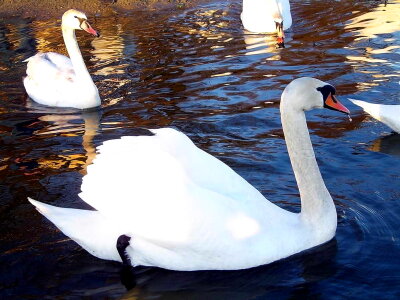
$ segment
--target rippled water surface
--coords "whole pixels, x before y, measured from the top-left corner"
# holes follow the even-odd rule
[[[101,31],[102,37],[96,39],[79,32],[78,37],[82,52],[103,100],[102,109],[84,112],[43,107],[27,100],[21,80],[25,70],[23,60],[38,51],[53,51],[65,53],[58,20],[42,21],[14,18],[0,20],[0,251],[0,298],[19,299],[76,298],[81,297],[139,299],[398,299],[400,295],[399,237],[400,233],[400,138],[384,125],[363,114],[360,109],[347,101],[348,97],[379,103],[400,104],[400,0],[390,0],[386,8],[382,1],[291,1],[294,24],[287,36],[286,49],[276,49],[273,36],[251,35],[243,32],[239,19],[241,1],[215,1],[192,9],[172,12],[141,12],[106,18],[89,17],[93,26]],[[313,76],[336,85],[340,100],[352,111],[352,123],[346,116],[329,111],[308,113],[311,136],[322,174],[337,206],[338,225],[336,238],[327,244],[297,256],[259,268],[234,272],[176,272],[147,268],[136,269],[135,274],[124,272],[119,264],[101,260],[91,256],[63,235],[28,204],[27,196],[55,205],[80,208],[85,207],[78,195],[82,176],[95,155],[95,148],[105,140],[138,133],[138,128],[174,127],[188,134],[197,145],[230,165],[272,201],[291,211],[299,211],[298,192],[287,154],[279,117],[279,98],[284,87],[293,79],[302,76]]]

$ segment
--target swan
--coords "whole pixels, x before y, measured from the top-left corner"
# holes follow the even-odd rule
[[[348,99],[356,105],[364,109],[363,110],[369,114],[374,118],[380,121],[385,124],[393,130],[398,133],[400,133],[400,105],[389,105],[377,104],[369,103],[364,101],[352,99]]]
[[[26,76],[23,81],[28,96],[36,102],[44,105],[56,107],[71,107],[81,109],[85,109],[99,106],[101,102],[98,91],[86,67],[77,42],[75,34],[75,30],[83,30],[97,37],[100,36],[91,26],[87,21],[87,17],[84,13],[74,9],[70,9],[63,14],[61,28],[65,45],[70,58],[55,52],[39,53],[25,60],[27,64]]]
[[[248,31],[256,33],[267,33],[278,32],[278,42],[283,42],[284,36],[284,31],[290,28],[292,24],[292,19],[289,0],[243,0],[241,18],[243,26]]]
[[[337,216],[335,206],[322,178],[315,157],[309,135],[304,111],[324,107],[346,113],[350,112],[336,99],[334,86],[316,79],[307,77],[294,80],[283,90],[280,107],[283,129],[291,162],[299,188],[301,201],[301,213],[289,212],[270,202],[256,189],[224,163],[200,149],[184,134],[174,129],[168,128],[151,130],[152,136],[125,136],[119,139],[110,140],[98,147],[98,154],[83,179],[79,196],[96,210],[87,210],[56,207],[28,198],[38,211],[57,226],[63,233],[75,241],[90,253],[99,258],[117,261],[133,266],[152,266],[181,271],[206,270],[232,270],[249,268],[273,262],[326,242],[334,237],[337,224]]]

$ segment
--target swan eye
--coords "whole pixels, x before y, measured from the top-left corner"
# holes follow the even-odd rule
[[[316,90],[322,93],[323,98],[324,102],[325,102],[329,95],[335,95],[336,91],[334,87],[330,85],[324,85],[326,86],[316,88],[318,89]]]
[[[81,18],[75,15],[74,18],[75,16],[76,20],[77,18],[80,24],[78,25],[82,28],[83,27],[81,27],[83,22],[87,20],[85,18]]]

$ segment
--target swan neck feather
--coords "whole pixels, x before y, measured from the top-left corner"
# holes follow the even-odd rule
[[[309,223],[315,227],[323,227],[326,230],[335,232],[337,221],[336,210],[332,199],[326,187],[319,169],[315,156],[309,134],[304,111],[292,106],[286,101],[282,100],[281,107],[281,116],[283,129],[290,159],[297,183],[301,199],[301,216],[304,221]]]
[[[80,80],[84,80],[85,82],[89,82],[94,85],[93,81],[87,69],[77,42],[75,34],[75,30],[68,27],[62,27],[62,32],[65,45],[73,66],[76,77]]]

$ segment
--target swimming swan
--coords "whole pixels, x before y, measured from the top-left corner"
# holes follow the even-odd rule
[[[326,242],[334,237],[337,224],[337,215],[333,201],[324,183],[317,164],[308,131],[304,111],[325,107],[346,113],[350,112],[334,97],[335,89],[330,85],[314,78],[300,78],[291,82],[283,92],[280,106],[283,130],[301,198],[301,213],[289,212],[268,201],[263,195],[228,166],[216,158],[196,147],[188,137],[179,131],[170,128],[151,130],[153,136],[126,136],[119,139],[106,141],[98,149],[98,154],[83,180],[80,197],[97,211],[55,207],[30,199],[32,204],[64,233],[93,255],[99,258],[118,261],[134,266],[154,266],[167,269],[187,271],[198,270],[231,270],[248,268],[270,263]]]
[[[400,133],[400,105],[391,105],[375,104],[366,102],[361,100],[349,99],[351,101],[356,105],[360,106],[363,110],[369,114],[374,118],[380,121],[385,124],[398,133]]]
[[[49,106],[60,107],[70,107],[84,109],[99,106],[101,102],[98,91],[87,69],[78,46],[75,34],[75,30],[83,30],[98,37],[99,35],[91,26],[88,22],[85,14],[74,9],[70,9],[63,14],[61,27],[65,45],[70,58],[55,52],[39,53],[27,59],[27,65],[26,76],[23,81],[27,93],[31,99],[38,103]]]
[[[289,0],[243,0],[241,18],[243,26],[246,30],[256,33],[267,33],[278,32],[278,38],[281,38],[283,43],[284,31],[290,28],[292,24],[292,19]]]

